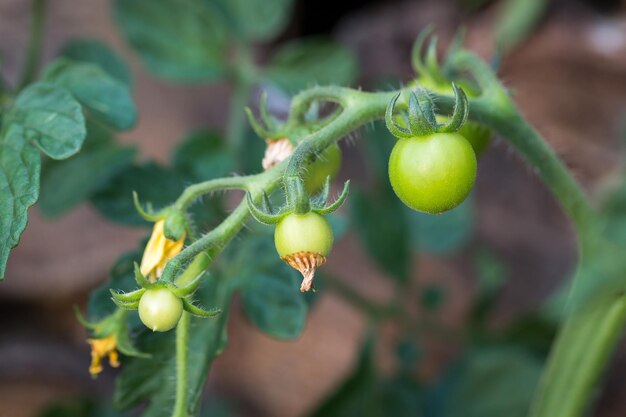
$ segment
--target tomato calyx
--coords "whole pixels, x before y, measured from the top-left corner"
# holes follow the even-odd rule
[[[221,313],[221,309],[214,309],[204,310],[193,303],[192,298],[204,276],[204,271],[208,263],[208,255],[201,253],[192,262],[183,273],[179,276],[175,282],[165,282],[160,280],[152,282],[142,274],[138,264],[134,263],[134,273],[136,282],[140,288],[128,293],[121,292],[111,289],[112,300],[120,309],[127,310],[136,310],[142,308],[142,300],[147,293],[161,292],[164,290],[171,293],[171,299],[175,298],[180,301],[182,310],[199,317],[215,317]],[[169,300],[168,304],[175,304]],[[147,326],[154,330],[153,326]],[[158,299],[164,299],[163,296]]]
[[[458,131],[466,122],[469,112],[469,106],[467,98],[463,90],[454,83],[452,83],[455,101],[453,112],[443,124],[438,123],[433,101],[428,92],[423,88],[419,88],[410,93],[408,109],[405,115],[406,123],[407,127],[399,126],[394,119],[394,110],[401,93],[398,93],[390,102],[386,110],[385,119],[386,125],[389,131],[395,136],[400,139],[418,136],[426,136],[433,133],[450,133]]]

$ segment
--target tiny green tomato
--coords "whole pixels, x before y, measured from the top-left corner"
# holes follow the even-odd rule
[[[176,326],[183,312],[183,301],[166,288],[159,288],[146,290],[139,301],[138,312],[142,323],[152,330],[162,332],[168,331]]]
[[[323,256],[327,256],[333,244],[333,234],[329,223],[322,215],[312,212],[304,214],[298,214],[294,213],[287,216],[278,223],[275,230],[275,243],[278,254],[282,258],[301,252],[319,254]]]
[[[338,174],[341,164],[342,156],[340,148],[337,144],[332,144],[325,149],[314,162],[309,165],[305,175],[304,176],[305,188],[308,193],[312,194],[320,190],[323,186],[328,176],[330,176],[331,180]]]
[[[323,216],[314,212],[303,214],[292,213],[288,215],[277,224],[275,231],[275,243],[278,254],[286,263],[301,273],[304,278],[300,288],[303,293],[313,289],[313,279],[317,268],[324,264],[333,244],[333,234],[329,223]]]
[[[389,175],[391,184],[396,194],[406,205],[415,210],[432,214],[437,214],[453,208],[460,204],[467,196],[471,190],[475,181],[477,169],[476,157],[471,145],[464,137],[457,133],[436,133],[424,136],[419,136],[398,140],[392,151],[389,162]]]

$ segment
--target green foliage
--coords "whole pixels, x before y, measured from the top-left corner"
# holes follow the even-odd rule
[[[33,142],[47,155],[54,159],[66,159],[79,151],[86,136],[85,122],[80,104],[71,95],[66,89],[48,83],[38,82],[29,86],[20,92],[12,106],[7,113],[3,122],[7,126],[14,124],[21,126],[24,141]]]
[[[33,144],[53,159],[64,159],[78,152],[85,138],[84,119],[80,105],[65,89],[46,83],[35,83],[24,89],[17,97],[4,116],[0,133],[0,171],[4,174],[0,176],[0,280],[4,277],[5,269],[10,249],[17,245],[27,222],[27,209],[37,201],[39,193],[41,162],[39,153]]]
[[[473,209],[473,199],[471,194],[465,201],[455,208],[435,216],[417,212],[411,210],[407,215],[409,221],[413,246],[417,249],[424,252],[438,254],[446,254],[454,252],[465,247],[472,237],[474,220]]]
[[[177,198],[184,188],[184,182],[180,175],[171,169],[158,165],[152,161],[139,166],[132,166],[118,173],[110,182],[91,197],[91,201],[99,212],[109,220],[130,226],[148,226],[147,222],[138,214],[133,203],[132,192],[136,190],[141,201],[145,203],[150,203],[156,210],[168,205]]]
[[[436,400],[429,405],[433,407],[434,415],[445,417],[499,417],[503,416],[522,417],[527,414],[534,391],[540,378],[542,367],[542,362],[523,350],[516,348],[480,348],[468,352],[459,363],[444,379],[438,387],[439,391],[430,398]]]
[[[37,149],[28,143],[23,133],[23,128],[18,125],[4,126],[0,134],[0,182],[0,280],[4,277],[6,264],[10,250],[18,244],[22,233],[27,223],[27,209],[36,202],[39,192],[40,157]]]
[[[127,85],[131,85],[131,76],[128,67],[122,58],[101,41],[93,39],[74,39],[65,44],[62,49],[60,55],[73,61],[78,61],[93,64],[98,66],[111,76]]]
[[[190,181],[198,182],[229,175],[235,169],[235,161],[233,156],[227,149],[223,140],[219,134],[210,131],[200,130],[191,133],[183,140],[174,152],[172,164],[175,170]]]
[[[116,129],[123,130],[133,127],[136,121],[136,110],[127,84],[110,75],[98,65],[84,62],[74,61],[64,58],[60,58],[46,67],[42,79],[48,82],[64,87],[74,95],[77,100],[87,108],[94,117]]]
[[[54,404],[48,407],[37,416],[40,417],[121,417],[127,415],[116,412],[107,404],[98,402],[84,398]]]
[[[267,227],[252,231],[237,249],[236,253],[231,254],[227,261],[225,274],[234,277],[241,287],[244,311],[252,323],[260,330],[275,338],[283,340],[291,340],[300,336],[305,326],[308,309],[304,296],[299,290],[299,274],[290,268],[278,257],[272,243],[272,236]]]
[[[42,180],[41,189],[41,197],[39,207],[46,216],[55,217],[64,213],[79,203],[87,199],[114,176],[131,164],[136,153],[135,148],[126,148],[110,144],[106,144],[84,151],[62,163],[51,163],[46,166],[45,175]]]
[[[235,37],[244,39],[250,41],[266,41],[272,39],[282,31],[288,23],[288,19],[291,13],[293,0],[206,0],[215,3],[215,7],[219,7],[224,14],[224,17],[227,23],[225,29],[231,32]]]
[[[291,340],[300,336],[305,326],[308,307],[299,289],[299,278],[285,265],[279,265],[274,272],[261,272],[247,278],[248,284],[242,288],[243,305],[246,313],[252,323],[262,331],[278,339],[285,340]]]
[[[350,85],[354,80],[357,73],[357,61],[353,54],[343,46],[327,40],[313,38],[304,40],[294,41],[280,48],[273,57],[266,71],[267,77],[274,83],[289,92],[294,92],[313,85],[328,85],[332,84],[343,85]]]
[[[408,281],[411,256],[409,241],[410,236],[407,231],[406,222],[402,205],[398,200],[393,198],[389,188],[378,194],[368,194],[355,188],[351,194],[351,215],[358,235],[375,262],[394,278],[401,282]]]
[[[155,73],[163,77],[185,82],[213,81],[223,75],[226,58],[224,28],[210,1],[191,0],[115,0],[114,5],[115,18],[123,34],[131,45],[136,50],[146,66]]]
[[[546,0],[504,0],[497,25],[495,29],[494,37],[501,52],[506,52],[518,45],[522,41],[534,30],[547,9],[548,3]]]

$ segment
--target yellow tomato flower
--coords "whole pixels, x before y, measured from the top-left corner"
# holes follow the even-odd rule
[[[173,241],[166,238],[164,234],[164,220],[158,220],[154,226],[152,234],[146,246],[141,263],[140,268],[141,273],[148,278],[152,282],[156,281],[160,276],[168,261],[180,253],[184,244],[185,236],[184,232],[179,240]]]
[[[88,339],[87,341],[91,347],[91,364],[89,370],[90,374],[94,377],[98,375],[102,370],[102,359],[107,356],[108,356],[110,366],[115,367],[119,367],[119,362],[118,353],[116,349],[117,345],[117,341],[115,335],[110,335],[106,337],[98,339]]]

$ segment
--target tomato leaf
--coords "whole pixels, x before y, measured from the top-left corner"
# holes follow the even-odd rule
[[[233,156],[226,147],[223,139],[215,132],[201,130],[192,133],[187,136],[178,147],[173,156],[173,166],[178,172],[190,181],[198,182],[231,174],[235,168],[235,161]]]
[[[271,81],[289,92],[295,92],[307,87],[332,84],[343,85],[349,85],[355,80],[357,73],[357,61],[351,51],[341,45],[328,40],[312,38],[292,42],[282,47],[274,56],[267,69],[267,76]]]
[[[430,399],[428,415],[439,415],[445,417],[499,417],[503,416],[520,417],[527,415],[534,390],[538,383],[542,368],[542,361],[522,349],[511,347],[491,347],[472,350],[442,379]]]
[[[354,187],[350,195],[352,217],[356,230],[361,242],[374,261],[385,271],[400,282],[406,282],[409,276],[411,256],[409,241],[408,226],[403,205],[395,196],[390,188],[381,190],[377,193],[367,193]]]
[[[260,272],[250,277],[242,290],[243,306],[246,313],[251,322],[260,330],[280,340],[293,340],[300,336],[305,327],[308,308],[303,296],[299,291],[300,277],[286,265],[277,264],[274,271]]]
[[[131,77],[130,72],[125,62],[120,56],[101,41],[93,39],[73,39],[63,46],[61,53],[62,56],[71,60],[76,61],[94,64],[101,68],[112,77],[129,86],[131,85]]]
[[[151,162],[138,166],[132,166],[120,172],[102,188],[91,197],[91,201],[99,212],[111,221],[131,226],[146,226],[150,225],[137,213],[133,202],[132,192],[137,191],[141,202],[145,204],[149,203],[156,209],[162,208],[172,203],[184,189],[184,182],[180,175],[174,171]]]
[[[412,245],[422,251],[437,254],[445,254],[454,252],[462,248],[472,239],[474,219],[473,212],[473,200],[471,194],[463,203],[453,209],[437,215],[431,215],[417,212],[412,210],[407,214],[411,229]]]
[[[220,17],[211,7],[210,2],[201,0],[115,0],[114,5],[115,19],[126,39],[137,52],[148,69],[160,76],[174,80],[186,82],[214,81],[222,76],[226,59],[224,30]]]
[[[39,207],[46,216],[53,217],[59,216],[89,197],[118,173],[131,164],[136,153],[135,148],[122,147],[111,144],[87,150],[65,161],[54,161],[46,165],[41,184],[41,197]]]
[[[135,106],[129,90],[128,85],[111,76],[96,64],[73,61],[61,57],[46,67],[42,78],[51,83],[64,87],[74,95],[76,99],[80,102],[98,119],[116,129],[123,130],[129,129],[135,124],[137,115]]]
[[[49,83],[37,82],[27,87],[21,91],[5,118],[4,125],[17,124],[23,128],[23,135],[28,142],[33,142],[46,154],[54,159],[66,159],[79,151],[86,136],[85,121],[80,104],[74,98],[66,89]]]
[[[269,40],[279,34],[287,25],[293,4],[293,0],[219,0],[218,2],[225,12],[227,18],[229,23],[229,29],[236,33],[239,37],[253,41],[258,41]]]
[[[41,161],[38,150],[28,143],[23,133],[23,128],[17,124],[5,125],[0,133],[0,280],[4,277],[6,264],[10,250],[18,244],[22,233],[27,223],[27,209],[36,202],[39,194],[39,182]]]

